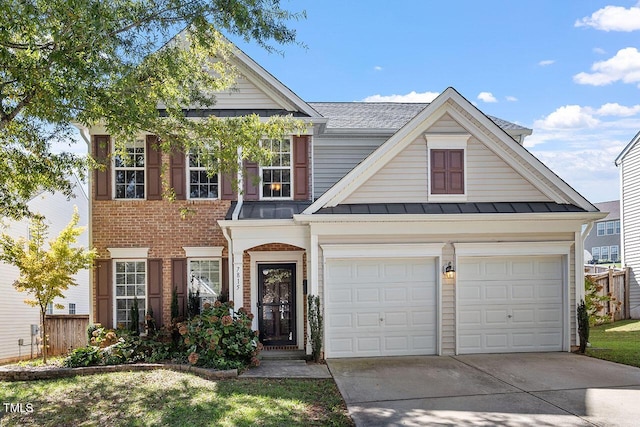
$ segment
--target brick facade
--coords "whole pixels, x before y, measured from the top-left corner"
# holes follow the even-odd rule
[[[149,247],[148,259],[162,259],[163,309],[162,321],[166,324],[170,322],[171,293],[174,285],[172,281],[171,260],[177,258],[185,258],[183,247],[224,247],[223,256],[227,257],[227,242],[216,220],[224,218],[231,204],[229,200],[180,200],[174,201],[162,200],[97,200],[93,197],[92,202],[92,245],[98,252],[99,259],[107,259],[111,256],[106,248],[128,248]],[[96,317],[96,274],[93,275],[93,313]],[[169,155],[162,155],[162,161],[166,166],[169,161]],[[180,212],[185,207],[189,212],[183,217]],[[95,180],[91,190],[95,195]],[[228,262],[223,258],[221,268]],[[223,287],[228,289],[228,284],[223,283]]]

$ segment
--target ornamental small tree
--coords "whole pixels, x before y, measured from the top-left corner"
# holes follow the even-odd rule
[[[0,260],[17,267],[20,272],[19,278],[14,282],[14,286],[18,292],[25,292],[31,297],[24,300],[27,305],[39,308],[42,326],[43,362],[47,364],[47,352],[48,342],[45,318],[47,306],[53,303],[56,298],[64,298],[64,293],[69,287],[77,284],[72,276],[79,271],[90,267],[96,251],[73,246],[77,241],[78,236],[84,231],[85,227],[78,227],[79,217],[76,207],[69,223],[54,240],[49,241],[47,249],[48,226],[42,216],[33,217],[30,227],[30,239],[21,238],[15,239],[4,233],[0,238]],[[64,308],[60,304],[56,304],[56,308]]]
[[[320,306],[320,296],[308,295],[308,314],[310,334],[310,338],[312,350],[312,358],[317,364],[321,359],[322,340],[323,332],[323,318]]]

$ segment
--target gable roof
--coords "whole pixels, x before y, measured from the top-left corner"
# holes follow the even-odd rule
[[[640,130],[625,147],[615,160],[615,165],[618,166],[621,164],[628,152],[630,152],[634,147],[640,140]]]
[[[508,164],[557,204],[572,204],[586,211],[598,212],[596,208],[510,136],[497,124],[474,106],[454,89],[449,87],[401,128],[376,150],[306,209],[302,214],[313,214],[324,208],[336,206],[341,203],[421,134],[440,117],[446,113],[453,117],[473,133],[481,133],[483,128],[487,129],[497,140],[485,137],[481,140],[486,144]]]

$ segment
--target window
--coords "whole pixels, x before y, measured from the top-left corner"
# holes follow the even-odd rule
[[[220,297],[221,293],[221,272],[219,259],[189,259],[189,291],[194,294],[199,292],[200,303],[200,307],[207,302],[212,303]]]
[[[606,224],[606,233],[607,235],[611,235],[614,234],[615,226],[614,221],[607,221]]]
[[[603,260],[609,260],[609,247],[607,246],[602,246],[600,249],[600,259]]]
[[[464,150],[458,149],[453,150],[449,149],[432,149],[430,154],[431,168],[431,194],[464,194]]]
[[[595,261],[599,260],[600,256],[600,248],[598,247],[593,247],[592,250],[592,256],[594,261]]]
[[[77,314],[76,313],[76,304],[74,303],[69,303],[68,306],[68,314],[73,315]]]
[[[267,199],[284,198],[282,199],[290,198],[292,193],[291,184],[291,141],[287,138],[283,139],[270,139],[262,141],[263,147],[271,151],[272,155],[271,161],[267,164],[261,167],[261,176],[262,180],[261,193],[261,197]]]
[[[116,323],[117,327],[128,328],[131,324],[131,309],[136,297],[138,301],[139,315],[138,323],[142,321],[145,317],[146,301],[146,262],[137,260],[128,260],[126,261],[115,261],[115,303],[116,301],[115,313]]]
[[[211,164],[212,160],[209,154],[200,154],[194,151],[188,155],[189,198],[194,199],[214,199],[218,198],[219,181],[217,174],[209,175],[206,169]]]
[[[610,260],[613,262],[618,262],[619,260],[619,247],[616,245],[612,245],[614,246],[610,246]]]
[[[605,231],[606,223],[604,222],[601,222],[597,223],[597,236],[601,236],[605,235]]]
[[[138,140],[133,143],[127,143],[124,148],[124,154],[121,152],[115,156],[115,199],[143,199],[145,196],[145,142],[142,140]]]
[[[53,303],[48,303],[46,309],[46,314],[51,315],[53,314]]]
[[[620,234],[620,220],[616,220],[618,221],[615,221],[615,234]]]

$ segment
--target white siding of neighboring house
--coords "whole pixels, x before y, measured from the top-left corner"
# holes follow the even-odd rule
[[[216,100],[215,109],[281,109],[284,107],[278,104],[262,90],[245,78],[239,77],[237,81],[234,89],[216,93]]]
[[[364,139],[344,138],[339,137],[329,138],[314,138],[314,198],[318,198],[331,187],[382,144],[388,138],[384,137],[372,137]]]
[[[24,339],[24,345],[31,343],[30,324],[40,324],[39,309],[25,304],[24,300],[29,297],[28,294],[16,291],[12,284],[19,276],[18,269],[10,265],[0,262],[0,289],[2,293],[0,300],[0,361],[7,360],[30,354],[30,346],[18,348],[18,339]],[[55,238],[59,233],[70,221],[74,206],[77,206],[80,217],[80,225],[87,226],[88,222],[88,200],[81,188],[76,191],[76,198],[67,201],[63,195],[57,194],[44,193],[36,197],[29,202],[31,210],[45,215],[49,228],[49,239]],[[68,314],[68,303],[76,303],[76,314],[89,314],[89,270],[83,270],[74,277],[79,286],[72,286],[65,293],[66,299],[57,299],[56,303],[64,304],[64,309],[54,309],[54,314]],[[23,220],[16,222],[4,220],[4,224],[9,227],[0,231],[17,238],[28,236],[28,220]],[[78,246],[88,247],[88,231],[85,231],[78,239]]]
[[[428,193],[427,144],[424,137],[420,136],[345,200],[344,203],[421,203],[428,202]],[[528,181],[476,138],[471,138],[467,146],[465,170],[467,187],[466,192],[468,202],[513,202],[552,201]],[[448,116],[445,116],[430,128],[429,132],[446,130],[450,132],[465,132],[464,128],[453,124]]]
[[[640,271],[640,147],[636,144],[625,156],[621,165],[621,183],[622,187],[621,204],[622,246],[622,264],[632,268],[629,282],[630,288],[629,297],[631,318],[640,318],[640,286],[638,278]]]

